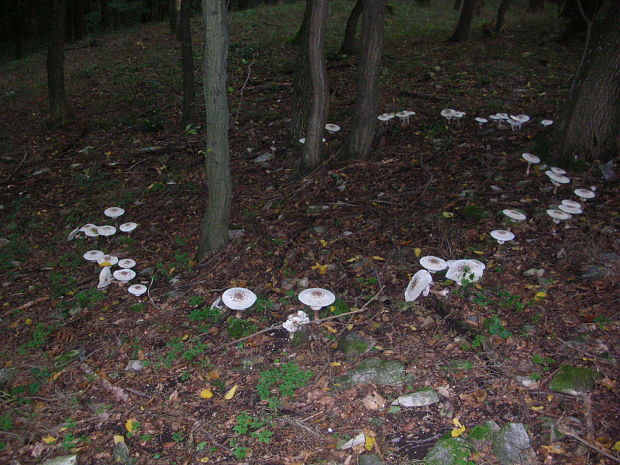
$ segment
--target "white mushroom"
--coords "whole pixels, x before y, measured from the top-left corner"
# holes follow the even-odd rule
[[[110,207],[104,210],[104,215],[111,218],[117,218],[121,216],[125,213],[124,209],[120,207]]]
[[[116,233],[116,229],[114,226],[108,225],[103,225],[105,226],[100,226],[97,228],[98,232],[99,235],[107,237],[114,235]]]
[[[100,266],[107,267],[115,265],[118,263],[118,258],[115,256],[107,254],[105,254],[98,258],[97,262]]]
[[[525,214],[517,210],[511,209],[505,209],[501,212],[511,220],[517,222],[523,221],[527,218]]]
[[[89,237],[98,237],[99,235],[99,231],[98,226],[92,225],[87,226],[89,227],[83,227],[83,231],[86,236]]]
[[[314,321],[319,320],[319,310],[324,307],[331,305],[335,300],[335,295],[331,291],[320,288],[309,288],[300,292],[298,299],[305,305],[309,306],[314,312]]]
[[[113,276],[114,278],[123,283],[126,283],[131,280],[135,278],[136,274],[134,270],[128,269],[123,268],[123,269],[118,270],[114,271]]]
[[[422,266],[431,273],[436,273],[434,272],[445,270],[448,266],[446,261],[441,258],[434,256],[425,256],[420,258],[419,262],[421,266]]]
[[[341,129],[339,125],[329,123],[325,125],[325,129],[331,134],[338,132]]]
[[[97,228],[97,225],[93,224],[84,224],[80,229],[80,231],[86,233],[86,230],[92,228]]]
[[[140,296],[145,293],[147,292],[147,288],[145,285],[141,284],[135,284],[128,287],[130,288],[127,289],[129,293],[135,296]]]
[[[99,289],[107,287],[113,280],[113,277],[110,268],[110,266],[106,266],[104,267],[103,267],[99,275],[99,281],[97,287]]]
[[[237,311],[236,315],[237,319],[242,317],[242,312],[252,306],[257,301],[257,296],[249,289],[237,287],[228,289],[222,294],[222,301],[229,309]]]
[[[386,124],[387,124],[389,120],[393,119],[395,116],[395,114],[393,113],[383,113],[377,117],[378,119]]]
[[[574,208],[582,209],[582,205],[580,203],[573,200],[567,199],[563,199],[561,202],[561,204],[567,205]]]
[[[498,242],[499,246],[505,242],[513,240],[515,237],[514,233],[511,232],[506,230],[494,230],[489,234]]]
[[[558,193],[557,192],[557,188],[562,184],[566,184],[570,182],[569,178],[561,174],[558,174],[550,170],[545,171],[546,176],[547,175],[554,186],[554,194]]]
[[[80,231],[81,233],[81,227],[78,227],[74,229],[69,233],[67,240],[70,241],[76,238],[79,233]]]
[[[411,279],[405,291],[404,297],[406,302],[412,302],[416,300],[420,295],[427,296],[430,291],[430,287],[433,282],[432,276],[427,270],[423,269],[415,273]]]
[[[510,119],[509,121],[513,122],[517,129],[521,129],[521,126],[525,123],[527,123],[530,119],[531,118],[527,115],[521,114],[517,115],[510,115]]]
[[[571,215],[576,215],[584,213],[580,206],[578,207],[575,206],[562,203],[558,207],[558,209],[562,211]]]
[[[559,224],[561,221],[565,221],[571,218],[573,216],[572,215],[558,209],[550,209],[546,210],[546,212],[552,219],[555,224]]]
[[[446,278],[456,282],[458,285],[462,285],[464,281],[468,283],[475,282],[481,278],[484,272],[485,266],[483,263],[477,260],[469,259],[448,261],[448,270],[446,274]]]
[[[309,324],[310,321],[306,313],[302,311],[298,311],[297,313],[291,314],[287,316],[287,321],[282,324],[283,328],[287,330],[291,339],[293,338],[293,334],[298,331],[302,330],[305,325]]]
[[[85,260],[96,262],[100,258],[104,256],[104,252],[97,250],[89,250],[83,254],[83,258],[87,259]]]
[[[526,175],[529,174],[531,164],[537,164],[541,162],[540,158],[532,154],[528,153],[522,153],[522,157],[528,164],[526,171]]]
[[[544,119],[540,122],[543,127],[547,127],[553,124],[555,122],[552,120],[548,119]]]
[[[595,193],[591,190],[580,188],[574,190],[575,195],[576,195],[581,199],[585,201],[586,200],[591,199],[595,197]]]
[[[128,269],[133,268],[136,264],[136,263],[133,259],[127,258],[126,258],[118,261],[118,265],[120,268],[124,268]]]
[[[448,122],[452,120],[451,119],[455,117],[456,111],[457,110],[451,109],[443,109],[442,111],[441,109],[440,115],[445,118]]]
[[[402,110],[404,111],[397,112],[395,115],[405,123],[408,123],[411,116],[415,115],[415,112],[407,110]]]
[[[125,232],[130,232],[136,229],[137,225],[135,222],[126,222],[128,223],[124,223],[119,226],[120,231]]]
[[[561,175],[563,175],[567,173],[564,169],[557,167],[550,167],[550,170],[555,173]]]
[[[479,126],[483,126],[484,124],[488,123],[488,119],[483,117],[477,117],[476,116],[475,121],[479,123]]]

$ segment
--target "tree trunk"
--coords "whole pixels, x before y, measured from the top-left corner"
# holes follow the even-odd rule
[[[509,8],[511,0],[502,0],[497,12],[496,18],[495,31],[497,33],[501,32],[504,24],[505,15]]]
[[[454,32],[447,42],[460,42],[466,40],[469,34],[470,29],[474,11],[476,7],[477,0],[463,0],[463,2],[459,18]]]
[[[295,36],[291,40],[291,44],[296,45],[300,45],[305,44],[304,40],[307,39],[308,25],[311,13],[312,5],[312,0],[306,0],[303,18],[299,29]]]
[[[87,4],[88,2],[84,0],[78,0],[75,4],[74,11],[74,19],[73,17],[74,24],[74,28],[75,36],[76,40],[80,40],[84,38],[86,32],[85,13],[86,15],[88,5]]]
[[[169,22],[170,34],[178,38],[179,36],[179,23],[181,4],[181,0],[169,0]]]
[[[345,151],[345,157],[364,159],[368,158],[373,143],[377,119],[380,92],[379,83],[383,45],[384,21],[386,5],[386,0],[365,0],[364,12],[362,18],[362,36],[357,68],[357,99],[352,124],[352,128],[347,141]]]
[[[595,160],[606,161],[618,156],[620,149],[620,6],[616,1],[610,8],[608,15],[588,49],[583,64],[578,71],[564,106],[562,117],[555,134],[558,161],[570,162],[575,157],[591,162]]]
[[[544,10],[544,0],[529,0],[528,5],[528,11],[537,11]]]
[[[306,132],[308,117],[310,109],[312,90],[310,78],[310,72],[308,52],[308,25],[312,10],[312,6],[313,0],[307,0],[302,26],[298,33],[300,40],[293,79],[293,90],[291,120],[291,143],[296,144],[299,139],[306,137]]]
[[[48,46],[47,63],[48,92],[50,107],[50,120],[52,124],[67,124],[72,118],[72,114],[67,102],[65,89],[64,76],[64,39],[65,27],[66,0],[53,0],[53,6]]]
[[[110,15],[110,11],[108,5],[108,0],[100,0],[100,26],[102,33],[108,30],[111,24]]]
[[[191,123],[193,119],[194,97],[194,69],[192,43],[191,26],[190,21],[191,13],[190,9],[191,5],[191,0],[182,0],[180,14],[179,34],[181,43],[181,55],[183,83],[183,98],[182,123],[184,127]]]
[[[207,208],[201,224],[201,234],[197,258],[200,263],[210,254],[222,248],[228,240],[228,229],[232,192],[229,162],[229,143],[228,138],[229,118],[226,83],[226,72],[228,49],[227,0],[203,0],[203,12],[205,28],[204,87],[207,132],[206,143],[206,168],[209,194]]]
[[[347,21],[343,41],[339,53],[346,55],[351,55],[355,53],[356,47],[356,32],[358,20],[362,13],[364,6],[363,0],[357,0],[351,12]]]
[[[307,173],[319,166],[322,158],[322,138],[327,117],[328,97],[327,73],[324,52],[325,32],[327,23],[328,7],[328,0],[312,0],[312,12],[309,23],[307,44],[312,94],[305,141],[300,168],[302,173]]]
[[[459,10],[461,9],[462,0],[454,0],[453,5],[453,9],[458,11]]]

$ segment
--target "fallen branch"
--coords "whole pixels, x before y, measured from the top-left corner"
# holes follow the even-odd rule
[[[317,320],[312,321],[308,324],[320,324],[323,322],[338,318],[349,315],[351,315],[365,311],[369,304],[375,300],[380,294],[383,291],[384,287],[383,285],[376,294],[372,297],[359,309],[344,313],[332,316]],[[231,346],[252,338],[258,335],[271,331],[282,328],[284,324],[279,324],[261,330],[254,333],[250,335],[233,341],[225,344],[225,346]]]
[[[600,454],[613,461],[620,464],[620,459],[611,454],[592,443],[582,438],[576,434],[569,428],[563,425],[558,425],[558,431],[563,434],[572,438],[578,441],[584,445],[594,450]]]

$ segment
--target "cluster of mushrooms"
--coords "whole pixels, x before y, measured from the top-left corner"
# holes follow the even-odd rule
[[[120,284],[127,284],[136,277],[136,273],[133,269],[136,265],[135,259],[127,258],[122,259],[110,254],[106,254],[100,250],[89,250],[82,255],[88,261],[96,263],[101,268],[99,274],[99,280],[97,288],[101,289],[106,287],[116,280]],[[112,225],[97,226],[93,224],[87,224],[73,230],[68,237],[69,241],[81,237],[82,234],[87,237],[97,237],[102,236],[108,239],[117,232],[117,228]],[[110,207],[104,210],[104,215],[111,219],[116,220],[124,214],[125,210],[119,207]],[[139,296],[147,292],[147,287],[142,284],[133,284],[126,289],[131,295]],[[126,222],[117,227],[122,232],[129,233],[136,229],[137,224],[133,222]],[[120,268],[112,272],[113,266],[117,266]]]

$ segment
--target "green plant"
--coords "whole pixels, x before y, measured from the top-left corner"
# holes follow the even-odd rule
[[[106,298],[106,294],[101,291],[93,289],[77,292],[74,297],[81,308],[90,308],[96,303]]]
[[[225,317],[225,313],[217,307],[212,307],[208,306],[206,307],[201,307],[193,309],[188,316],[191,321],[206,324],[207,328],[214,324],[218,323]]]
[[[0,431],[4,431],[7,432],[13,429],[13,423],[11,415],[10,417],[10,412],[6,412],[0,416]]]
[[[133,304],[129,307],[130,311],[137,313],[140,313],[145,310],[146,306],[146,304],[142,303],[137,303]]]
[[[269,370],[261,372],[257,386],[257,390],[260,398],[268,403],[269,407],[273,409],[278,409],[281,404],[281,398],[294,395],[296,390],[306,385],[313,375],[312,371],[303,369],[293,362],[288,362]]]
[[[250,335],[254,333],[258,330],[258,326],[254,322],[247,320],[235,318],[232,318],[227,321],[227,331],[230,337],[234,339],[242,338]]]
[[[28,349],[35,349],[40,347],[46,344],[48,338],[54,330],[54,327],[51,325],[45,325],[39,322],[35,327],[31,336],[31,340],[25,343],[18,346],[18,353],[22,355],[26,353]]]
[[[257,439],[259,443],[269,444],[274,433],[268,427],[271,423],[270,418],[260,418],[253,416],[246,412],[243,412],[237,416],[235,425],[233,429],[238,435],[248,435]]]
[[[59,272],[54,272],[49,274],[50,285],[52,293],[52,297],[57,299],[70,292],[75,288],[77,282],[75,278]]]
[[[168,351],[164,356],[160,356],[159,359],[160,363],[166,368],[171,368],[174,363],[180,358],[181,358],[191,363],[206,366],[210,362],[204,357],[208,345],[196,339],[192,339],[186,342],[185,342],[179,338],[173,338],[166,344]]]
[[[491,426],[487,424],[482,425],[477,425],[472,428],[469,432],[469,437],[478,440],[482,440],[487,438],[491,432]]]
[[[196,295],[189,298],[188,303],[191,307],[198,307],[202,306],[205,302],[205,297]]]
[[[504,339],[506,339],[512,335],[512,333],[504,327],[501,321],[497,315],[492,315],[494,316],[488,318],[483,321],[483,327],[492,335],[496,335]]]
[[[322,309],[319,314],[322,319],[329,316],[334,316],[349,312],[350,308],[348,304],[342,299],[337,297],[333,304],[329,306]]]
[[[483,347],[484,346],[485,338],[482,334],[477,334],[472,341],[471,344],[472,349],[479,349]]]
[[[174,431],[171,436],[174,442],[179,443],[184,441],[185,439],[184,433],[181,431]]]
[[[550,366],[556,363],[555,359],[554,359],[550,357],[545,357],[539,354],[535,354],[530,360],[534,363],[541,366],[542,370],[546,372],[550,371]]]
[[[603,315],[597,315],[594,319],[593,321],[598,325],[599,329],[603,330],[607,330],[607,325],[612,321],[611,319]]]

